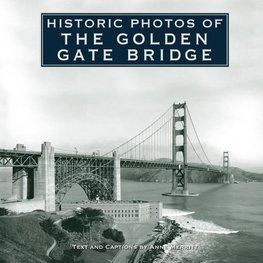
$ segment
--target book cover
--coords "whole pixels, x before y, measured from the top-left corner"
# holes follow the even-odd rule
[[[123,263],[216,262],[221,263],[260,262],[263,256],[262,205],[263,176],[262,109],[262,38],[261,15],[263,4],[257,0],[232,2],[223,0],[177,1],[144,0],[126,1],[77,0],[33,1],[3,0],[0,4],[0,200],[0,262],[76,262],[99,263],[106,262]]]

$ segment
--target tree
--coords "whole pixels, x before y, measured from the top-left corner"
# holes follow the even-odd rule
[[[104,214],[102,210],[98,209],[94,209],[87,207],[89,208],[83,208],[82,213],[77,215],[82,219],[82,223],[84,227],[85,228],[83,228],[85,232],[89,231],[89,240],[92,240],[91,229],[94,222],[102,222],[104,219]]]
[[[62,221],[62,227],[68,231],[71,232],[75,232],[82,233],[83,235],[88,232],[89,232],[89,240],[91,240],[92,239],[91,230],[94,223],[104,222],[106,220],[103,211],[99,209],[94,209],[87,207],[89,208],[82,208],[81,212],[76,214],[74,217],[66,219]]]
[[[100,209],[93,209],[89,207],[85,208],[82,208],[82,212],[79,214],[80,216],[89,217],[100,217],[104,216],[104,214],[102,210]]]
[[[68,231],[71,232],[78,232],[83,233],[81,232],[85,231],[85,225],[82,218],[81,218],[77,216],[73,216],[75,217],[64,219],[62,222],[62,227]]]

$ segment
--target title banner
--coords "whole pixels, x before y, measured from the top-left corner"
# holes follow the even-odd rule
[[[145,66],[150,67],[159,66],[228,66],[229,57],[228,54],[228,37],[229,31],[228,18],[228,14],[109,14],[57,14],[50,13],[46,14],[42,14],[41,25],[41,62],[42,66],[104,66],[108,67],[117,66]]]

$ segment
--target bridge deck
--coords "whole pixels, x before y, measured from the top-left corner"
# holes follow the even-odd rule
[[[6,149],[0,149],[0,167],[37,167],[38,163],[38,159],[41,155],[41,152],[33,151],[22,151]],[[147,160],[125,159],[121,159],[121,168],[138,168],[169,169],[173,169],[177,168],[180,163],[175,164],[168,160]],[[84,166],[87,161],[91,162],[97,161],[98,162],[102,161],[103,163],[108,162],[113,164],[113,157],[98,156],[90,155],[73,154],[59,153],[55,153],[55,162],[57,166],[58,160],[73,160],[77,165],[82,162]],[[186,167],[191,170],[198,170],[214,172],[219,172],[221,171],[205,166],[193,165],[191,164]],[[86,161],[83,163],[82,161]]]

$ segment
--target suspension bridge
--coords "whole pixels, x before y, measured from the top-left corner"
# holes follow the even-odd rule
[[[185,102],[181,104],[174,104],[155,121],[145,129],[129,140],[103,155],[71,153],[61,153],[48,142],[42,144],[41,152],[32,151],[28,151],[24,145],[18,144],[14,150],[0,149],[0,167],[12,167],[13,171],[12,175],[12,190],[13,198],[19,200],[31,200],[32,205],[35,201],[38,205],[39,201],[46,211],[53,211],[59,207],[64,197],[70,188],[75,184],[79,184],[83,189],[90,200],[93,200],[97,198],[105,200],[121,200],[121,168],[141,168],[164,169],[171,170],[172,181],[171,190],[167,195],[182,196],[192,196],[188,189],[187,172],[190,170],[202,170],[214,174],[220,173],[225,182],[228,180],[228,167],[229,163],[228,154],[224,154],[224,169],[219,169],[213,166],[206,153],[197,132],[189,110]],[[187,151],[189,147],[199,161],[199,164],[193,165],[188,163],[188,153]],[[199,146],[199,153],[192,140],[187,132],[189,121]]]

